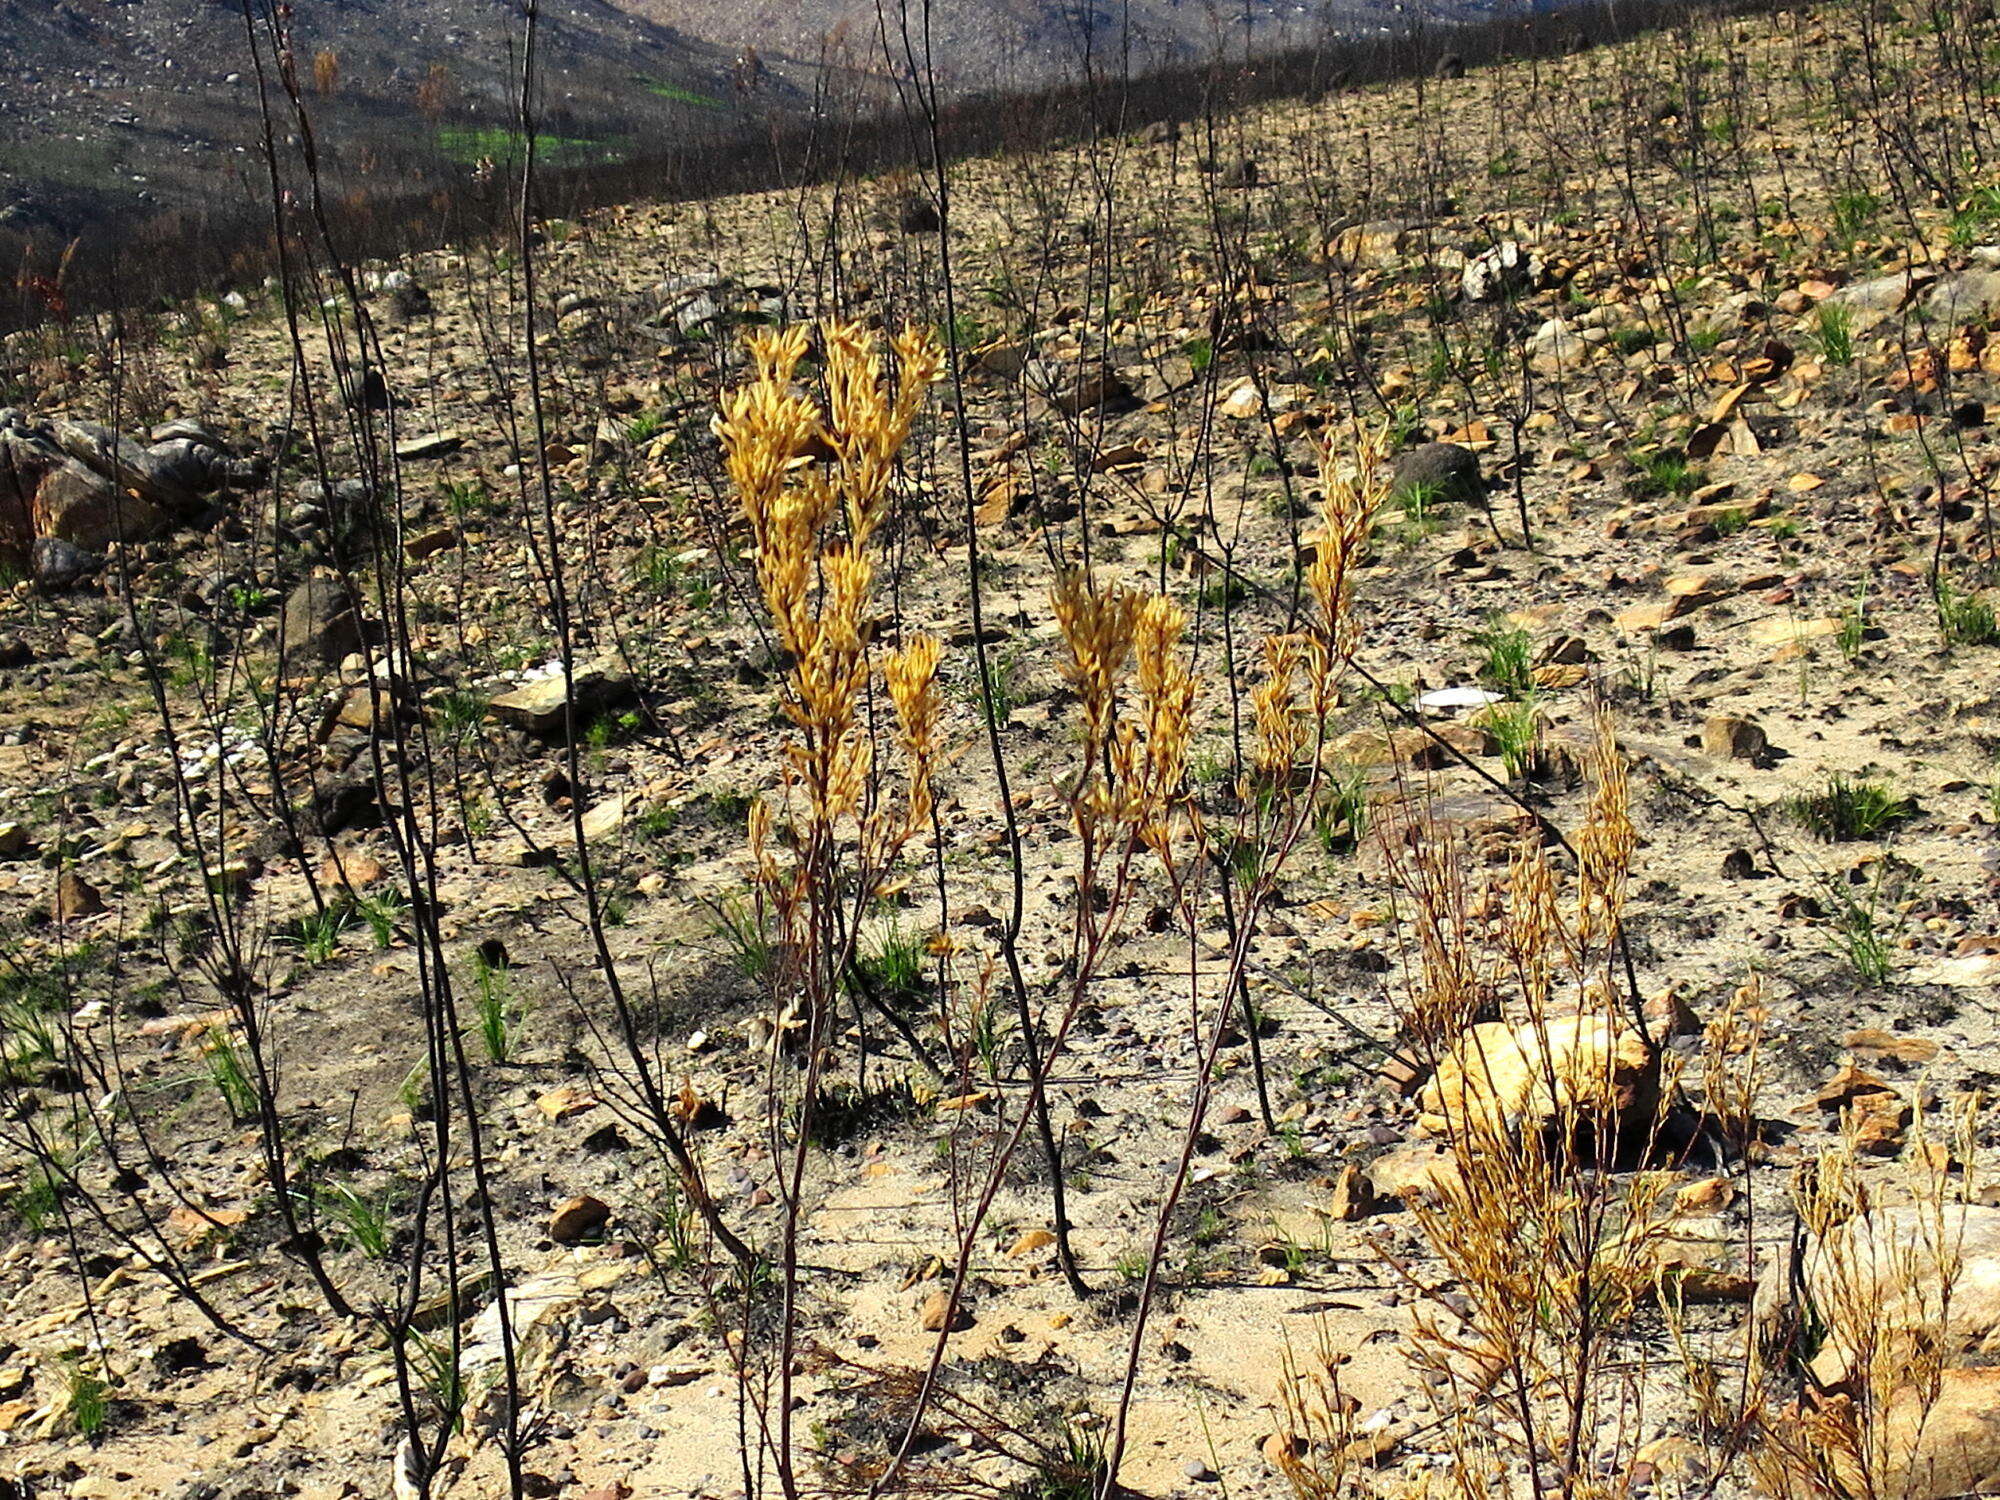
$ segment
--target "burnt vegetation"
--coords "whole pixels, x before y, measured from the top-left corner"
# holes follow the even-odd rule
[[[868,89],[689,114],[675,150],[574,151],[605,133],[555,81],[583,63],[532,3],[475,128],[430,73],[409,109],[360,120],[352,64],[280,6],[236,14],[261,103],[230,203],[15,245],[14,329],[0,345],[0,1253],[0,1420],[17,1492],[158,1495],[954,1494],[1108,1500],[1122,1491],[1580,1500],[1662,1493],[1924,1500],[1994,1489],[2000,1461],[1987,1070],[1997,932],[1993,381],[2000,376],[2000,195],[1991,118],[2000,27],[1982,4],[1861,0],[1817,9],[1662,5],[1562,11],[979,98],[947,87],[916,10],[884,10]]]

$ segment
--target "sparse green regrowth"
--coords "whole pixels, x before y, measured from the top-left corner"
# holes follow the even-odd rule
[[[1856,242],[1869,231],[1882,207],[1882,200],[1873,192],[1855,191],[1835,196],[1830,205],[1830,218],[1834,236],[1844,249],[1852,250]]]
[[[739,893],[724,897],[714,905],[716,920],[712,931],[738,971],[744,978],[761,983],[772,977],[776,971],[777,950],[762,911],[750,895]]]
[[[1532,643],[1528,631],[1509,622],[1504,615],[1497,612],[1488,616],[1483,626],[1472,635],[1472,642],[1483,654],[1477,674],[1480,680],[1511,698],[1522,699],[1533,695]]]
[[[389,889],[362,899],[358,904],[358,912],[370,930],[377,951],[386,951],[395,945],[401,925],[408,916],[409,904],[399,889]]]
[[[311,1208],[333,1228],[336,1239],[353,1247],[369,1259],[382,1260],[387,1258],[395,1240],[390,1218],[393,1197],[387,1191],[371,1199],[346,1183],[327,1183],[316,1186],[311,1195]]]
[[[855,964],[862,989],[886,1003],[906,1008],[918,1004],[928,997],[929,989],[924,941],[919,937],[906,931],[899,920],[892,918],[877,934],[866,952],[856,957]]]
[[[256,1119],[260,1112],[259,1094],[250,1074],[248,1060],[232,1026],[225,1022],[211,1027],[203,1055],[207,1076],[221,1098],[233,1121],[243,1123]]]
[[[475,1011],[477,1032],[486,1055],[493,1064],[503,1065],[509,1062],[514,1052],[521,1016],[511,979],[511,969],[503,962],[493,962],[485,952],[476,950],[471,958],[475,987]]]
[[[343,892],[335,895],[318,908],[295,918],[281,934],[299,949],[302,958],[309,965],[323,964],[331,959],[338,950],[341,937],[357,920],[356,902]]]
[[[1848,662],[1853,663],[1858,659],[1865,643],[1868,627],[1868,581],[1864,578],[1857,586],[1853,603],[1843,612],[1835,639],[1836,647]]]
[[[486,161],[511,164],[520,158],[528,138],[518,130],[495,126],[458,126],[440,127],[436,138],[439,151],[459,164],[474,166]],[[536,159],[551,165],[615,160],[620,152],[616,145],[587,138],[538,133],[534,138]]]
[[[1701,486],[1705,478],[1703,470],[1680,452],[1667,448],[1634,453],[1630,456],[1636,471],[1627,488],[1639,498],[1685,498]]]
[[[1990,645],[2000,640],[2000,623],[1991,604],[1982,596],[1960,592],[1949,579],[1940,577],[1937,582],[1934,600],[1941,638],[1946,645]]]
[[[726,102],[721,98],[680,85],[653,78],[646,78],[642,85],[647,93],[675,102],[710,111],[721,111],[727,108]]]
[[[1524,780],[1539,771],[1541,759],[1542,712],[1531,694],[1516,701],[1491,705],[1480,715],[1480,721],[1492,735],[1505,772],[1510,779]]]
[[[449,1336],[430,1336],[412,1327],[405,1336],[401,1347],[413,1386],[422,1394],[434,1418],[444,1422],[454,1434],[463,1430],[467,1394],[459,1361],[459,1339]]]
[[[1794,818],[1815,836],[1830,842],[1874,840],[1896,825],[1915,816],[1916,806],[1912,800],[1897,796],[1882,782],[1853,778],[1838,772],[1831,774],[1823,788],[1790,797],[1787,806]]]
[[[1950,221],[1950,234],[1954,247],[1962,249],[1991,241],[2000,229],[2000,185],[1989,185],[1978,188],[1960,202]]]
[[[1830,948],[1845,961],[1862,982],[1876,987],[1888,982],[1894,967],[1895,938],[1904,924],[1896,899],[1902,891],[1904,871],[1889,859],[1876,861],[1866,881],[1856,889],[1853,883],[1829,878],[1820,882],[1829,910],[1827,933]]]
[[[1360,768],[1339,768],[1328,773],[1316,824],[1320,839],[1329,854],[1343,854],[1353,851],[1366,831],[1369,803],[1369,782],[1365,771]]]
[[[1845,367],[1852,364],[1855,356],[1851,312],[1843,305],[1827,302],[1816,307],[1811,334],[1815,348],[1826,363],[1838,367]]]
[[[70,1354],[63,1359],[61,1368],[63,1413],[72,1429],[87,1440],[95,1441],[103,1432],[108,1420],[110,1387],[95,1367],[78,1354]]]

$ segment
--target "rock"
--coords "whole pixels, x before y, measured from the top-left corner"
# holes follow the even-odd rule
[[[171,520],[167,512],[147,500],[120,489],[118,485],[72,458],[44,477],[34,495],[35,528],[40,536],[56,538],[89,552],[104,552],[120,541],[144,541],[164,530]]]
[[[222,489],[230,480],[234,471],[227,454],[211,441],[190,436],[172,436],[154,443],[147,451],[155,472],[165,482],[194,496],[209,496]]]
[[[1503,1021],[1474,1025],[1453,1044],[1422,1093],[1420,1126],[1432,1135],[1471,1138],[1554,1128],[1573,1118],[1584,1124],[1607,1115],[1626,1130],[1649,1122],[1659,1102],[1659,1065],[1640,1037],[1621,1020],[1607,1015],[1572,1015],[1515,1027]]]
[[[17,859],[27,854],[32,849],[32,841],[25,827],[17,821],[0,822],[0,858]]]
[[[1949,1368],[1939,1373],[1934,1389],[1908,1385],[1895,1389],[1875,1427],[1879,1435],[1880,1461],[1864,1476],[1845,1451],[1829,1451],[1847,1494],[1862,1494],[1871,1483],[1877,1494],[1898,1496],[1898,1500],[1944,1500],[1948,1497],[2000,1493],[2000,1367]]]
[[[1592,340],[1561,318],[1550,318],[1541,324],[1527,342],[1527,353],[1534,368],[1543,373],[1558,373],[1577,366],[1587,359],[1594,346]]]
[[[407,539],[404,548],[406,554],[412,561],[421,561],[455,546],[460,538],[456,527],[448,525]]]
[[[1756,869],[1754,856],[1747,849],[1739,847],[1731,850],[1723,859],[1720,873],[1725,880],[1739,881],[1755,877]]]
[[[1217,411],[1219,415],[1232,420],[1247,420],[1261,415],[1265,408],[1264,396],[1256,383],[1246,379],[1238,384],[1217,403]]]
[[[383,820],[383,810],[374,781],[366,776],[351,776],[343,779],[328,781],[315,788],[312,800],[312,820],[321,834],[330,837],[349,829],[379,826]]]
[[[358,510],[374,498],[374,491],[367,481],[357,477],[335,480],[330,487],[317,480],[307,480],[300,483],[296,495],[303,505],[310,506],[322,512],[346,513]]]
[[[487,711],[498,722],[538,734],[549,734],[563,729],[568,701],[563,673],[555,670],[492,700]],[[572,674],[576,720],[580,725],[594,714],[633,696],[633,678],[607,658],[577,667]]]
[[[54,920],[59,923],[67,923],[103,913],[107,908],[98,890],[73,870],[64,870],[58,877],[51,911]]]
[[[1077,371],[1067,366],[1045,364],[1038,367],[1043,389],[1043,401],[1050,410],[1065,416],[1075,416],[1114,404],[1128,402],[1132,394],[1129,384],[1112,368],[1100,364]]]
[[[1697,1443],[1677,1434],[1669,1434],[1641,1445],[1634,1453],[1634,1468],[1642,1467],[1656,1478],[1662,1476],[1679,1481],[1701,1480],[1708,1477],[1709,1465],[1707,1450]]]
[[[1913,1117],[1913,1109],[1908,1100],[1893,1092],[1865,1094],[1858,1098],[1844,1111],[1842,1123],[1844,1133],[1856,1151],[1870,1155],[1893,1156],[1901,1151],[1905,1141],[1905,1132]]]
[[[1310,1445],[1305,1438],[1297,1434],[1274,1432],[1260,1440],[1259,1448],[1267,1464],[1273,1469],[1282,1473],[1287,1471],[1287,1466],[1295,1464],[1310,1451]]]
[[[1770,503],[1768,498],[1761,495],[1746,501],[1723,498],[1691,506],[1679,516],[1675,523],[1678,529],[1699,530],[1716,526],[1727,518],[1733,518],[1736,523],[1760,518],[1768,512]]]
[[[119,485],[137,491],[142,498],[172,511],[186,511],[196,507],[199,497],[174,478],[174,458],[148,450],[128,435],[98,424],[68,419],[57,419],[51,428],[54,441],[66,454]]]
[[[1353,730],[1327,743],[1323,759],[1329,769],[1337,770],[1381,766],[1407,765],[1422,769],[1440,769],[1451,762],[1449,756],[1422,729],[1390,727]]]
[[[1007,1253],[1010,1258],[1019,1258],[1052,1246],[1056,1243],[1056,1236],[1050,1231],[1041,1227],[1023,1232],[1008,1249]]]
[[[723,315],[723,307],[718,300],[707,292],[701,292],[682,304],[674,314],[676,326],[684,336],[693,336],[700,333]]]
[[[439,431],[409,439],[397,445],[395,455],[399,461],[412,462],[443,458],[458,451],[463,445],[463,437],[455,431]]]
[[[564,1202],[552,1214],[548,1228],[549,1237],[559,1244],[573,1245],[600,1234],[609,1222],[611,1211],[609,1205],[590,1195],[581,1195]]]
[[[582,831],[587,840],[595,841],[609,837],[623,827],[628,815],[629,798],[622,794],[601,800],[586,811],[581,820]]]
[[[86,551],[70,542],[55,537],[36,537],[33,542],[31,552],[33,574],[36,582],[46,590],[54,591],[69,588],[104,564],[104,557]]]
[[[1712,1212],[1687,1214],[1678,1212],[1634,1227],[1614,1238],[1609,1251],[1647,1272],[1651,1283],[1686,1303],[1750,1302],[1756,1290],[1756,1281],[1746,1268],[1744,1246],[1740,1233]]]
[[[376,885],[387,879],[389,872],[378,859],[366,851],[356,849],[336,850],[321,863],[318,876],[323,884],[333,886],[344,885],[358,891]]]
[[[551,1361],[568,1343],[567,1328],[601,1273],[617,1274],[617,1266],[591,1267],[580,1275],[563,1268],[535,1274],[488,1301],[468,1329],[459,1361],[460,1389],[470,1393],[465,1413],[468,1425],[479,1431],[491,1432],[503,1418],[505,1353],[501,1320],[503,1306],[514,1345],[515,1360],[524,1384],[535,1385],[545,1378]]]
[[[1500,301],[1535,290],[1544,279],[1545,269],[1539,257],[1516,241],[1508,239],[1469,260],[1461,274],[1461,288],[1467,300],[1476,303]]]
[[[1833,292],[1824,302],[1850,311],[1857,328],[1867,328],[1900,310],[1911,294],[1915,282],[1909,272],[1902,271],[1850,284]]]
[[[1452,1152],[1424,1143],[1409,1143],[1389,1150],[1370,1163],[1365,1174],[1369,1189],[1377,1201],[1387,1200],[1404,1205],[1437,1197],[1460,1182],[1461,1172],[1457,1158]]]
[[[1327,248],[1328,258],[1343,269],[1380,268],[1395,264],[1420,242],[1423,230],[1421,225],[1402,220],[1377,220],[1350,226],[1336,233]]]
[[[355,595],[334,573],[319,569],[296,586],[286,600],[281,619],[281,649],[288,664],[337,665],[343,658],[362,649],[364,642],[362,620]]]
[[[349,728],[373,735],[392,733],[399,710],[387,685],[380,681],[357,686],[345,694],[321,727],[321,742],[329,741],[338,728]]]
[[[1410,449],[1397,457],[1393,469],[1393,489],[1398,498],[1421,494],[1430,503],[1477,503],[1484,495],[1478,458],[1471,450],[1454,443],[1430,442]]]
[[[950,1292],[944,1289],[934,1290],[925,1300],[919,1314],[920,1327],[927,1332],[946,1331],[948,1322],[950,1331],[961,1331],[972,1326],[974,1320],[962,1303],[954,1309]]]
[[[1375,1191],[1371,1180],[1357,1167],[1351,1163],[1343,1166],[1335,1176],[1324,1210],[1327,1217],[1340,1222],[1352,1222],[1369,1216],[1375,1209]]]
[[[1857,1398],[1861,1417],[1883,1441],[1889,1470],[1922,1475],[1916,1488],[1882,1492],[1932,1497],[1983,1489],[2000,1476],[2000,1369],[1990,1363],[2000,1351],[2000,1208],[1973,1204],[1919,1203],[1869,1208],[1806,1238],[1797,1251],[1773,1257],[1757,1287],[1754,1316],[1769,1347],[1803,1316],[1815,1318],[1823,1334],[1807,1368],[1821,1389]],[[1940,1400],[1917,1421],[1909,1407],[1910,1387],[1894,1390],[1898,1372],[1941,1366]],[[1892,1392],[1879,1409],[1870,1409],[1884,1392]]]
[[[70,460],[51,444],[20,426],[0,425],[0,546],[23,554],[38,531],[35,518],[35,497],[46,476]]]
[[[936,233],[942,230],[942,221],[936,206],[926,194],[913,192],[904,196],[898,208],[896,218],[898,228],[905,234]]]
[[[1873,1028],[1859,1028],[1842,1037],[1843,1045],[1856,1055],[1885,1059],[1905,1066],[1920,1067],[1936,1060],[1940,1050],[1937,1043],[1930,1039]]]
[[[1842,1065],[1814,1096],[1813,1102],[1820,1110],[1837,1113],[1868,1095],[1893,1094],[1894,1090],[1886,1081],[1852,1063]]]
[[[1954,327],[1987,321],[2000,307],[2000,270],[1976,267],[1940,279],[1931,289],[1923,304],[1923,311],[1928,318]]]
[[[1705,754],[1718,759],[1759,760],[1767,751],[1767,741],[1763,729],[1752,720],[1728,715],[1714,715],[1705,721],[1702,731],[1702,747]]]

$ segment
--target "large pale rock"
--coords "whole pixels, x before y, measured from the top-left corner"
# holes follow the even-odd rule
[[[563,728],[568,697],[562,672],[551,672],[491,700],[488,713],[499,722],[537,734],[553,733]],[[633,689],[632,677],[607,659],[578,666],[572,673],[577,722],[581,725],[589,716],[631,696]]]
[[[1377,268],[1393,265],[1421,243],[1423,226],[1404,220],[1377,220],[1350,226],[1336,233],[1327,247],[1328,258],[1343,269]]]
[[[1985,321],[2000,307],[2000,270],[1975,267],[1943,278],[1933,286],[1924,300],[1923,309],[1928,318],[1954,326]]]
[[[1857,1428],[1868,1471],[1841,1444],[1826,1447],[1844,1492],[1920,1500],[2000,1491],[2000,1316],[2000,1207],[1918,1202],[1862,1212],[1807,1240],[1796,1256],[1779,1255],[1767,1269],[1757,1290],[1756,1317],[1768,1335],[1804,1317],[1825,1334],[1809,1369],[1831,1415]]]
[[[1703,752],[1717,759],[1757,760],[1767,750],[1767,738],[1762,728],[1753,720],[1733,715],[1713,715],[1704,722],[1702,733]]]
[[[1933,1348],[1948,1361],[1985,1361],[2000,1355],[2000,1208],[1975,1205],[1918,1203],[1880,1208],[1852,1217],[1804,1243],[1796,1270],[1782,1257],[1767,1270],[1756,1295],[1758,1320],[1771,1326],[1793,1305],[1795,1285],[1802,1290],[1826,1336],[1808,1368],[1827,1387],[1844,1387],[1871,1370],[1878,1377],[1909,1365],[1917,1349]]]
[[[543,1395],[557,1357],[573,1335],[572,1323],[589,1294],[606,1289],[623,1274],[616,1262],[574,1270],[559,1267],[531,1276],[504,1293],[504,1307],[524,1400],[535,1401]],[[468,1328],[460,1358],[461,1383],[466,1397],[465,1416],[468,1427],[485,1434],[495,1430],[505,1417],[505,1344],[503,1340],[501,1297],[488,1301]]]
[[[1408,1206],[1417,1201],[1434,1200],[1458,1189],[1463,1180],[1458,1158],[1453,1152],[1422,1143],[1408,1143],[1391,1149],[1370,1163],[1364,1175],[1371,1197],[1378,1201],[1387,1200]]]
[[[60,418],[52,426],[54,441],[66,454],[122,486],[136,491],[145,499],[174,511],[195,506],[199,497],[179,480],[180,461],[177,452],[160,453],[147,449],[130,436],[100,424]]]
[[[1557,373],[1583,363],[1591,354],[1593,342],[1584,332],[1561,318],[1550,318],[1543,322],[1527,342],[1527,351],[1533,368],[1543,373]]]
[[[59,539],[90,552],[105,552],[117,543],[147,540],[165,529],[171,519],[166,510],[137,494],[121,490],[115,483],[74,459],[68,459],[41,480],[33,499],[34,523],[37,535]]]
[[[1570,1015],[1517,1027],[1505,1022],[1482,1023],[1467,1030],[1444,1057],[1422,1094],[1420,1126],[1434,1136],[1481,1138],[1548,1129],[1573,1116],[1580,1123],[1592,1123],[1608,1114],[1624,1128],[1649,1120],[1659,1101],[1659,1065],[1640,1036],[1619,1020],[1605,1015]]]
[[[1915,282],[1908,271],[1900,271],[1850,284],[1840,288],[1825,300],[1829,304],[1847,309],[1857,329],[1870,327],[1899,311],[1910,298]]]

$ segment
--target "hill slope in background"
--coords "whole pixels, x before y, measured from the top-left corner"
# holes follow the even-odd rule
[[[213,211],[220,196],[257,197],[258,88],[242,13],[234,0],[0,0],[0,33],[9,44],[0,72],[0,229],[56,240],[197,205]],[[556,156],[618,158],[688,143],[803,106],[821,81],[840,88],[886,80],[884,37],[901,51],[897,12],[867,0],[563,0],[544,6],[540,36],[547,126]],[[336,59],[330,88],[313,90],[320,145],[333,186],[342,191],[434,182],[505,148],[523,27],[515,0],[323,0],[298,8],[294,24],[302,76],[323,49]],[[1392,14],[1391,6],[1330,0],[940,0],[927,19],[933,63],[948,88],[1028,88],[1077,76],[1087,56],[1108,72],[1302,45],[1332,30],[1369,31]],[[1439,20],[1478,14],[1480,5],[1434,6]]]
[[[932,55],[941,77],[963,87],[1030,86],[1076,75],[1087,56],[1113,72],[1127,55],[1136,68],[1308,44],[1336,25],[1388,7],[1303,0],[1080,0],[936,0],[926,18],[918,5],[879,4],[874,0],[621,0],[629,11],[664,22],[672,20],[705,39],[782,57],[816,61],[827,53],[876,61],[905,48],[905,22],[911,50],[918,51],[927,21]]]
[[[10,45],[0,84],[0,226],[68,235],[111,217],[162,211],[247,188],[244,173],[258,173],[259,93],[242,14],[230,0],[174,0],[141,6],[98,0],[0,0],[0,32]],[[484,131],[503,131],[510,116],[522,32],[518,7],[509,0],[321,0],[298,8],[295,27],[302,76],[323,48],[336,58],[331,86],[314,98],[321,147],[348,186],[373,176],[388,186],[442,160],[476,160]],[[731,52],[604,0],[564,0],[546,10],[540,39],[545,102],[552,137],[617,151],[723,121],[734,113]]]

